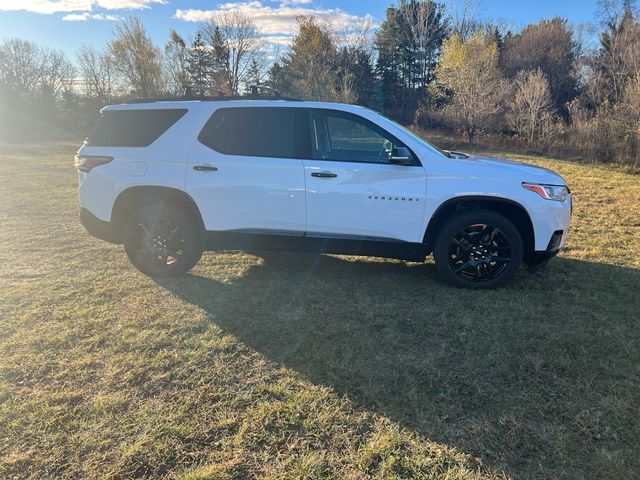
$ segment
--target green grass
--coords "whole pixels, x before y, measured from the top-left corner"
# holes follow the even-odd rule
[[[507,288],[488,292],[456,290],[438,279],[432,262],[415,264],[369,258],[283,254],[208,253],[188,277],[156,282],[131,268],[122,249],[90,238],[79,224],[71,145],[0,148],[0,478],[42,478],[317,479],[410,478],[424,479],[535,478],[637,478],[640,474],[640,253],[640,179],[613,167],[586,165],[529,157],[519,158],[555,169],[570,182],[576,204],[568,248],[547,269],[532,276],[523,271]]]

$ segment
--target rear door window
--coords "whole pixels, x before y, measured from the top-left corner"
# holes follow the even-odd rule
[[[242,107],[224,108],[216,110],[201,132],[198,138],[201,143],[218,152],[228,155],[282,158],[305,158],[305,148],[298,139],[305,139],[306,135],[300,129],[306,129],[306,113],[294,108]]]
[[[87,139],[87,146],[138,147],[145,147],[153,143],[181,118],[187,113],[188,109],[142,109],[138,110],[108,110],[103,112],[97,124]]]

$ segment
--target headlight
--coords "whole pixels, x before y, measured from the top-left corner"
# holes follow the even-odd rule
[[[537,184],[523,183],[522,186],[526,189],[534,192],[546,199],[551,200],[562,202],[567,198],[570,193],[569,188],[565,185],[553,185]]]

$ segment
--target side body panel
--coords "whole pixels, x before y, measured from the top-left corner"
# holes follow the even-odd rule
[[[304,233],[306,221],[304,171],[302,161],[293,159],[260,157],[249,157],[221,154],[196,141],[189,156],[187,171],[186,189],[199,207],[206,230],[215,231],[235,230],[287,232],[300,235]],[[199,165],[209,165],[217,169],[216,171],[203,171],[193,170]]]
[[[421,241],[422,234],[421,230],[425,208],[426,184],[424,167],[418,166],[406,166],[314,160],[304,160],[307,189],[307,234],[311,235],[373,237],[413,242]],[[320,172],[336,174],[335,178],[315,177],[311,174]]]
[[[186,105],[189,109],[185,116],[173,125],[159,138],[148,147],[111,147],[81,146],[77,155],[101,155],[114,157],[111,162],[94,168],[88,173],[79,172],[79,197],[81,205],[102,221],[110,221],[114,203],[119,194],[129,188],[137,186],[157,186],[173,188],[184,191],[186,164],[188,153],[202,124],[207,117],[206,112],[198,102],[188,102],[194,105]],[[135,105],[136,109],[159,108],[154,104]],[[115,109],[132,108],[126,105],[119,105],[108,108]],[[184,104],[175,107],[185,108]]]

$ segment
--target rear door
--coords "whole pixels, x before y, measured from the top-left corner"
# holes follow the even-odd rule
[[[294,138],[301,123],[296,117],[303,113],[294,108],[264,107],[224,107],[216,110],[204,127],[190,153],[187,171],[187,190],[199,207],[207,230],[218,231],[241,231],[259,233],[278,233],[303,235],[306,221],[304,167]]]
[[[312,236],[346,237],[399,240],[415,242],[422,241],[422,230],[426,191],[426,174],[418,159],[411,153],[411,162],[406,165],[391,164],[391,152],[406,146],[391,134],[369,120],[351,113],[327,109],[309,110],[309,126],[311,141],[311,159],[304,160],[307,191],[307,235]]]

